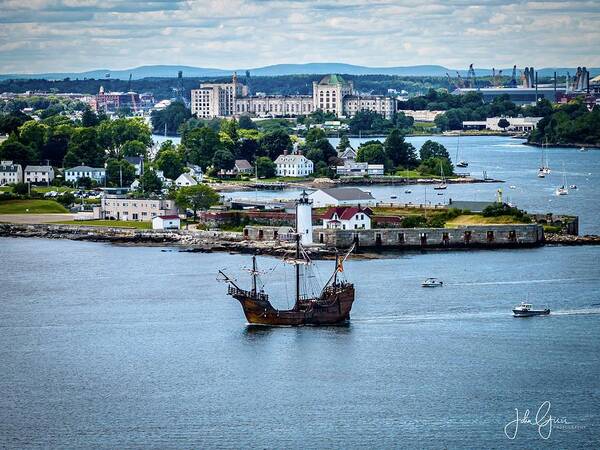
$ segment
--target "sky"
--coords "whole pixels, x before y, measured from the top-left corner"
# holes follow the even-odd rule
[[[462,69],[473,63],[477,67],[547,67],[600,66],[600,0],[583,1],[445,0],[210,0],[0,0],[0,73],[25,73],[103,69],[126,69],[143,65],[172,64],[229,69],[251,68],[284,63],[337,62],[380,67],[433,64]]]

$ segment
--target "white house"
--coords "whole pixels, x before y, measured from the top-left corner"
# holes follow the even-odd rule
[[[24,181],[31,183],[46,183],[48,184],[53,181],[54,177],[54,170],[52,166],[26,166],[24,176]]]
[[[282,154],[284,155],[279,155],[275,161],[276,169],[276,176],[299,177],[304,177],[313,173],[313,162],[305,157],[304,155],[297,155],[299,154],[290,155]]]
[[[246,160],[245,159],[241,159],[239,160],[235,160],[234,168],[235,172],[236,173],[240,175],[245,174],[252,174],[253,172],[253,168],[251,164]]]
[[[371,229],[371,221],[372,211],[370,208],[366,208],[351,206],[345,206],[343,207],[333,207],[328,209],[323,217],[323,228],[348,230],[357,229]]]
[[[103,168],[95,168],[87,166],[77,166],[72,168],[65,170],[65,180],[71,182],[77,182],[78,179],[86,177],[91,179],[95,181],[99,184],[103,184],[105,180],[106,174],[106,170]]]
[[[180,219],[178,215],[164,215],[162,216],[157,216],[152,219],[152,228],[157,230],[178,229],[180,228]]]
[[[180,187],[190,186],[194,186],[198,184],[196,180],[188,173],[183,173],[175,180],[175,184]]]
[[[200,166],[188,163],[187,165],[186,165],[189,170],[190,175],[195,178],[198,182],[202,182],[203,180],[203,171],[201,167]]]
[[[376,206],[376,200],[369,191],[367,192],[357,188],[332,188],[315,191],[308,195],[312,199],[314,207],[337,206],[356,206],[360,205],[365,206]]]
[[[384,164],[371,164],[364,162],[356,162],[353,160],[345,160],[343,165],[336,167],[336,171],[337,175],[342,176],[384,176]]]
[[[16,183],[21,183],[23,180],[23,174],[21,165],[17,164],[13,164],[13,161],[0,161],[0,186]]]

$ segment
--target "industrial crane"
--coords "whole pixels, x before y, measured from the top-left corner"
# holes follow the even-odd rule
[[[460,75],[461,74],[457,71],[456,70],[457,78],[457,84],[459,88],[464,88],[465,86],[464,81]]]
[[[468,72],[468,78],[469,84],[471,88],[477,88],[477,82],[475,72],[473,66],[473,64],[470,64]]]

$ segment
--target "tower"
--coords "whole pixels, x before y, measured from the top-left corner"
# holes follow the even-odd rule
[[[307,194],[304,190],[296,204],[296,231],[300,236],[300,243],[304,245],[308,245],[313,243],[312,229],[312,200],[309,199]]]

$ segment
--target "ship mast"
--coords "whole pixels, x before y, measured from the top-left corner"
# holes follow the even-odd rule
[[[257,288],[257,283],[256,279],[257,275],[256,258],[255,254],[254,256],[253,254],[252,261],[252,296],[256,298]]]
[[[296,259],[295,270],[296,292],[296,304],[298,304],[300,300],[300,266],[299,262],[300,258],[300,235],[297,231],[296,236],[296,256],[295,254]]]

